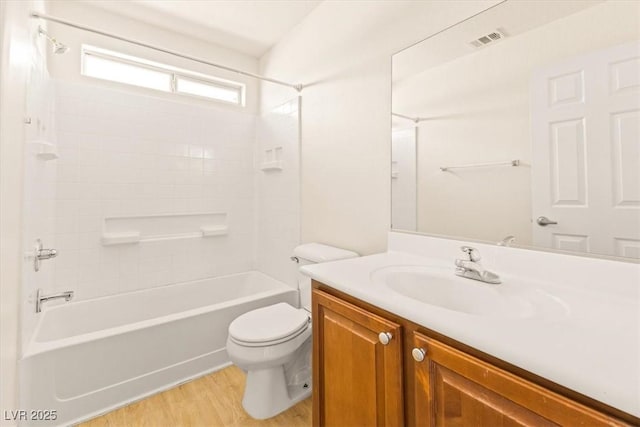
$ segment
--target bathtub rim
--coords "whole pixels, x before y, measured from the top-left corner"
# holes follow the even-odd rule
[[[162,288],[180,286],[210,280],[224,279],[241,275],[256,274],[261,275],[280,285],[279,287],[229,300],[174,313],[117,326],[54,340],[39,341],[35,340],[40,331],[47,312],[69,308],[70,304],[62,304],[42,310],[43,316],[38,319],[36,327],[19,360],[23,360],[54,350],[79,345],[131,331],[149,328],[161,324],[201,315],[212,311],[244,303],[256,299],[289,292],[298,292],[298,289],[288,285],[258,270],[250,270],[243,272],[177,283],[145,289],[140,289],[122,293],[102,296],[79,301],[71,304],[81,304],[87,302],[92,302],[119,296],[148,292]]]

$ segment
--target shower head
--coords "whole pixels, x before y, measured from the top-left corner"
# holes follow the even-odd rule
[[[38,28],[38,32],[40,35],[44,35],[46,39],[50,41],[52,44],[52,52],[55,54],[63,54],[69,51],[69,47],[59,42],[54,38],[50,36],[49,35],[43,28],[39,26]]]
[[[69,51],[69,47],[61,43],[54,40],[53,41],[53,53],[56,54],[63,54]]]

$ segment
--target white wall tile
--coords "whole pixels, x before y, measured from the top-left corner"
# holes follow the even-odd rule
[[[82,84],[56,81],[56,126],[61,158],[57,163],[55,186],[50,189],[55,196],[53,211],[56,244],[61,251],[54,274],[54,284],[65,282],[78,286],[77,300],[252,269],[254,217],[253,154],[255,115],[228,111],[214,106],[210,108]],[[205,212],[227,212],[230,226],[230,237],[203,241],[193,239],[143,243],[118,247],[102,247],[101,235],[105,217]]]
[[[297,266],[290,261],[291,253],[300,240],[299,149],[299,100],[296,98],[262,115],[257,123],[256,134],[255,157],[256,169],[255,176],[256,196],[255,201],[256,221],[256,265],[258,269],[275,278],[292,286],[297,286]],[[265,150],[282,147],[283,163],[283,171],[264,172],[259,169]],[[249,188],[246,182],[233,182],[241,191],[248,192]],[[244,167],[244,165],[226,164],[227,171],[234,167]],[[231,152],[238,147],[228,147]],[[282,115],[282,110],[289,113]]]

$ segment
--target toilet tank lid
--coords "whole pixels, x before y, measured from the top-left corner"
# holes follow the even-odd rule
[[[293,252],[293,256],[298,258],[317,263],[332,261],[357,257],[359,256],[356,252],[318,243],[306,243],[308,244],[303,244],[296,247]]]

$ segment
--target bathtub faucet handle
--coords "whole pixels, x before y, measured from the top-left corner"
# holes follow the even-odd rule
[[[33,258],[34,260],[34,271],[38,272],[40,268],[41,261],[57,257],[58,253],[56,249],[44,249],[42,241],[38,238],[36,241]]]

